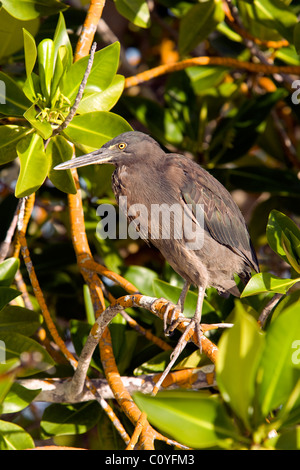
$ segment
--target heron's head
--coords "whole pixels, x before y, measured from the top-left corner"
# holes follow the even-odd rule
[[[131,131],[123,133],[106,143],[99,149],[88,154],[78,157],[57,165],[54,169],[57,170],[76,168],[93,164],[97,164],[110,163],[116,166],[137,162],[139,160],[146,161],[150,158],[160,158],[165,154],[157,142],[149,136],[141,132],[135,131]]]

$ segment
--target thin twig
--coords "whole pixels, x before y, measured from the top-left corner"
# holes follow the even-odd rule
[[[52,136],[45,142],[45,148],[46,148],[51,138],[59,134],[69,125],[76,113],[84,92],[87,82],[89,75],[91,71],[94,59],[94,55],[96,50],[97,44],[95,41],[92,46],[86,70],[80,85],[73,105],[70,110],[69,114],[59,127],[53,130]]]

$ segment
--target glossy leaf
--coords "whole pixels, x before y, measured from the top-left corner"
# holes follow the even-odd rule
[[[234,326],[223,333],[219,343],[219,352],[216,366],[217,378],[217,382],[224,399],[248,429],[251,429],[254,409],[255,383],[258,367],[264,345],[264,335],[259,330],[256,320],[251,316],[244,312],[241,302],[236,305],[234,320]]]
[[[21,293],[21,292],[15,289],[8,287],[4,286],[0,286],[0,310],[12,300],[22,294]]]
[[[16,149],[17,143],[27,135],[32,130],[29,128],[13,125],[2,125],[0,128],[0,165],[5,164],[17,158],[17,153]]]
[[[28,20],[40,17],[41,16],[48,16],[65,10],[69,7],[57,0],[32,0],[20,1],[16,2],[15,0],[2,0],[1,2],[3,7],[14,17],[23,20]]]
[[[52,183],[59,189],[64,192],[74,194],[76,193],[76,188],[73,177],[70,170],[62,171],[57,171],[52,169],[59,164],[71,159],[73,154],[72,146],[68,143],[64,137],[59,135],[52,138],[49,143],[46,150],[46,156],[51,162],[50,166],[50,170],[48,176]]]
[[[120,14],[136,25],[143,28],[148,28],[150,25],[150,15],[148,6],[146,0],[114,0],[117,9]]]
[[[181,54],[185,54],[189,52],[198,44],[206,38],[224,18],[224,13],[221,1],[219,0],[208,0],[194,5],[181,20],[179,32],[179,50]]]
[[[120,51],[120,44],[116,42],[100,50],[95,53],[93,65],[86,85],[84,94],[94,93],[98,93],[106,89],[111,83],[117,71]],[[77,94],[78,90],[87,67],[89,56],[87,56],[73,63],[63,79],[62,92],[73,103]]]
[[[14,279],[16,273],[19,268],[20,264],[20,262],[18,258],[11,257],[13,258],[8,258],[0,263],[0,286],[10,286],[12,283]]]
[[[147,412],[147,417],[152,424],[162,432],[165,433],[180,442],[195,449],[206,448],[219,445],[223,441],[224,446],[228,438],[227,446],[231,441],[239,438],[238,433],[223,404],[219,396],[210,396],[205,392],[177,391],[171,391],[169,392],[160,392],[154,397],[149,395],[135,394],[134,399],[141,410]]]
[[[116,103],[119,99],[123,92],[125,79],[120,75],[116,75],[111,83],[107,88],[102,91],[88,94],[85,94],[79,105],[77,112],[80,114],[96,111],[109,111]]]
[[[37,50],[34,38],[26,29],[23,29],[24,43],[25,60],[25,64],[27,80],[27,84],[26,91],[27,89],[31,92],[25,95],[33,101],[36,99],[36,90],[35,90],[32,76],[32,72],[36,61],[37,55]]]
[[[5,349],[1,351],[3,343],[0,342],[0,352],[1,356],[0,367],[0,378],[1,376],[0,385],[0,397],[1,413],[3,408],[3,401],[7,395],[7,394],[12,386],[15,378],[17,368],[20,364],[20,361],[15,359],[6,360]]]
[[[135,266],[131,265],[122,274],[125,278],[135,286],[142,294],[150,296],[155,296],[153,288],[153,282],[158,276],[156,272],[148,268],[141,266]]]
[[[39,29],[40,21],[37,19],[27,21],[23,21],[15,18],[8,13],[4,8],[0,8],[0,59],[2,59],[10,56],[19,50],[23,48],[23,35],[22,28],[26,28],[31,34],[35,35]]]
[[[265,446],[273,450],[280,450],[285,451],[290,450],[300,450],[300,427],[298,426],[291,429],[284,431],[269,439],[265,442]]]
[[[35,447],[34,442],[32,438],[29,433],[28,433],[22,428],[18,425],[7,421],[0,420],[0,450],[23,450]]]
[[[44,432],[49,435],[65,435],[82,434],[93,427],[97,422],[100,416],[100,412],[101,408],[97,402],[86,402],[88,403],[72,404],[69,405],[65,404],[54,404],[47,407],[42,417],[41,426]]]
[[[1,340],[5,343],[6,353],[6,358],[11,359],[15,358],[19,359],[22,353],[38,353],[39,359],[36,365],[32,365],[27,368],[22,370],[18,375],[23,376],[28,376],[39,373],[44,370],[46,370],[53,367],[54,363],[52,359],[45,349],[36,341],[20,333],[3,330],[1,333]]]
[[[2,404],[2,410],[3,414],[19,412],[28,406],[40,392],[40,390],[30,390],[24,387],[18,383],[14,383],[9,391],[6,396]]]
[[[50,161],[47,159],[42,138],[37,134],[33,134],[18,142],[17,151],[20,161],[20,172],[17,183],[15,193],[18,198],[30,195],[38,189],[44,181],[49,171]]]
[[[68,35],[64,18],[63,14],[60,11],[59,17],[54,36],[53,41],[54,43],[55,57],[57,57],[58,51],[61,46],[65,46],[67,51],[67,57],[66,64],[68,68],[71,66],[73,57],[73,52],[71,43]]]
[[[198,94],[205,94],[207,90],[218,85],[224,78],[228,69],[224,67],[216,66],[200,66],[196,67],[190,67],[186,69],[186,71],[191,80],[194,91]]]
[[[299,265],[300,258],[299,253],[300,243],[300,239],[297,238],[293,235],[294,234],[287,229],[286,228],[285,232],[282,232],[281,240],[285,253],[290,264],[295,270],[296,272],[300,273],[300,263]]]
[[[43,95],[48,103],[51,95],[51,85],[53,76],[55,61],[55,53],[54,42],[50,39],[45,39],[40,42],[37,49],[38,55],[39,75],[41,88]]]
[[[124,132],[132,130],[131,126],[120,116],[109,112],[96,111],[96,112],[87,113],[83,115],[75,116],[74,118],[64,131],[64,134],[81,149],[86,153],[99,148],[105,143],[114,137]]]
[[[29,336],[33,335],[40,326],[41,323],[40,316],[37,312],[18,306],[8,305],[0,311],[0,332],[4,331],[17,332],[23,334],[21,335]]]
[[[14,80],[4,73],[0,71],[0,113],[5,115],[16,116],[23,116],[23,114],[31,104],[31,103],[26,97],[23,92]]]
[[[294,44],[297,54],[299,54],[300,52],[300,22],[299,24],[298,22],[294,28]]]
[[[256,21],[266,27],[277,30],[282,36],[292,43],[293,41],[293,30],[298,21],[296,15],[293,11],[288,5],[283,2],[279,0],[254,0],[251,3],[254,16]]]
[[[299,308],[298,304],[296,303],[281,313],[276,320],[271,323],[267,332],[265,347],[262,356],[260,367],[258,387],[258,398],[263,416],[267,416],[270,412],[279,406],[285,404],[300,377],[300,364],[293,348],[293,344],[299,340],[300,323]]]
[[[51,85],[51,107],[55,107],[56,102],[60,95],[60,85],[66,70],[68,59],[68,52],[67,47],[63,45],[59,47],[56,56],[55,67]]]
[[[270,273],[258,273],[251,278],[241,294],[241,297],[245,297],[265,292],[271,292],[285,294],[295,283],[300,282],[300,278],[292,279],[287,279],[278,277]]]
[[[294,236],[296,240],[300,241],[300,231],[296,224],[287,216],[279,211],[274,209],[270,213],[267,226],[266,233],[268,242],[273,251],[276,253],[288,263],[289,263],[286,253],[282,244],[282,234],[286,234],[287,237],[289,232]],[[295,248],[297,253],[298,245],[297,247],[297,243]]]

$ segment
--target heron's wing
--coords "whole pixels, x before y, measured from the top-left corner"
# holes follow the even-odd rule
[[[181,196],[184,203],[189,205],[195,221],[197,214],[197,205],[200,205],[200,213],[202,207],[204,214],[204,229],[219,243],[225,245],[244,259],[247,264],[257,271],[259,271],[257,260],[244,219],[238,207],[225,187],[205,170],[195,163],[188,159],[174,155],[174,157],[170,156],[179,167],[183,173],[182,183],[180,187]]]

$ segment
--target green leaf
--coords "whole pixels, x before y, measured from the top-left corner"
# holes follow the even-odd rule
[[[40,392],[40,390],[30,390],[24,387],[18,383],[14,383],[7,394],[2,404],[2,412],[3,414],[19,412],[28,406]]]
[[[36,110],[35,102],[24,114],[25,119],[26,119],[43,139],[46,140],[51,136],[53,131],[52,128],[51,124],[47,121],[45,120],[41,120],[37,117],[39,113],[40,112]]]
[[[27,79],[27,83],[25,89],[27,98],[33,101],[36,99],[36,91],[33,83],[32,72],[36,61],[37,55],[37,50],[34,38],[26,29],[23,29],[24,42],[25,62],[26,73]]]
[[[293,234],[296,240],[300,240],[300,231],[296,224],[286,215],[276,210],[272,210],[270,213],[266,230],[267,239],[270,246],[275,253],[276,253],[288,263],[289,263],[286,253],[282,244],[282,232],[288,237],[288,233]]]
[[[105,143],[120,134],[124,132],[132,130],[131,126],[120,116],[109,112],[96,111],[96,112],[87,113],[83,115],[75,116],[64,132],[68,139],[75,143],[76,145],[86,153],[99,148]]]
[[[296,283],[300,281],[300,278],[292,279],[283,279],[274,275],[270,273],[258,273],[253,276],[249,281],[243,291],[241,295],[242,298],[253,295],[266,292],[271,292],[284,294]]]
[[[16,116],[23,116],[23,114],[31,104],[31,103],[26,97],[23,92],[14,80],[13,80],[7,75],[0,71],[0,113],[5,115]]]
[[[235,309],[234,326],[223,333],[219,343],[219,350],[218,359],[216,364],[217,382],[224,399],[248,429],[251,429],[254,409],[253,406],[255,395],[256,376],[260,359],[264,345],[264,336],[259,330],[256,320],[245,312],[241,303],[238,302]]]
[[[122,272],[122,276],[124,277],[135,286],[142,294],[150,296],[154,296],[153,282],[159,275],[155,272],[148,268],[140,266],[135,266],[131,265],[125,270],[127,271]]]
[[[21,20],[28,20],[40,17],[41,16],[48,16],[65,10],[69,7],[63,4],[57,0],[32,0],[20,1],[16,2],[15,0],[1,0],[2,5],[12,16]]]
[[[41,426],[42,430],[48,435],[72,435],[83,434],[96,425],[100,415],[101,408],[97,402],[86,402],[88,403],[73,404],[54,404],[47,407],[42,417]]]
[[[64,192],[72,194],[76,194],[76,187],[70,170],[60,172],[52,169],[57,165],[71,159],[73,154],[73,150],[71,144],[67,142],[65,138],[59,135],[52,138],[51,139],[47,147],[46,152],[47,158],[51,159],[51,163],[50,170],[48,176],[52,183],[59,189]]]
[[[21,293],[17,290],[9,287],[1,286],[0,287],[0,310],[12,300],[22,294]]]
[[[258,398],[261,409],[262,415],[266,417],[273,410],[279,406],[285,404],[288,398],[295,386],[299,378],[299,360],[296,360],[295,348],[293,349],[294,342],[299,341],[300,322],[299,309],[297,302],[283,312],[271,323],[267,332],[265,346],[261,359],[258,386]]]
[[[24,429],[17,425],[6,421],[0,420],[0,450],[24,450],[30,448],[35,448],[34,442],[31,436]]]
[[[150,358],[150,359],[145,362],[144,362],[134,369],[134,375],[137,376],[145,374],[151,374],[156,373],[163,372],[169,363],[170,361],[170,356],[172,352],[173,351],[167,350],[169,351],[163,351]],[[198,361],[199,363],[199,358]]]
[[[300,239],[299,239],[293,235],[294,234],[287,229],[286,228],[285,232],[282,232],[281,240],[285,253],[290,264],[295,270],[296,272],[300,273],[300,266],[299,262],[300,258],[299,256],[300,246]]]
[[[8,13],[4,8],[0,8],[0,59],[6,58],[12,55],[19,50],[23,48],[23,37],[22,28],[25,28],[31,32],[31,34],[36,35],[40,24],[40,20],[36,19],[28,21],[22,21],[15,18]]]
[[[297,54],[299,54],[300,52],[300,23],[297,23],[294,28],[294,41],[293,41]]]
[[[120,75],[116,75],[111,83],[104,91],[85,94],[82,99],[77,110],[79,114],[82,114],[94,111],[109,111],[116,103],[119,99],[123,92],[125,79]]]
[[[117,71],[119,63],[120,46],[119,42],[116,42],[95,53],[93,65],[86,84],[84,94],[98,93],[106,89],[111,83]],[[63,77],[62,92],[73,104],[76,97],[78,90],[87,67],[89,56],[86,56],[74,63]]]
[[[20,172],[16,186],[15,194],[18,198],[30,195],[38,189],[44,181],[48,173],[50,164],[50,160],[46,158],[46,154],[45,152],[42,138],[37,134],[32,134],[19,142],[17,146],[17,152],[20,159]]]
[[[144,28],[148,28],[150,25],[150,14],[148,6],[146,0],[113,0],[119,13],[133,23],[138,26]]]
[[[179,36],[179,51],[183,55],[191,51],[194,47],[205,39],[216,27],[224,18],[224,12],[222,6],[222,2],[219,0],[210,0],[196,4],[192,7],[183,18],[180,23]]]
[[[1,376],[0,385],[0,395],[1,413],[3,409],[2,403],[13,384],[17,372],[17,368],[20,364],[20,361],[15,359],[6,360],[5,353],[4,350],[1,356],[0,367],[0,378]]]
[[[67,51],[67,57],[66,64],[68,69],[71,65],[73,61],[73,52],[71,43],[68,35],[64,18],[63,14],[60,11],[59,15],[59,19],[56,28],[53,40],[54,43],[55,57],[57,57],[58,51],[61,46],[65,46]]]
[[[274,437],[267,440],[264,444],[267,448],[271,448],[273,450],[300,450],[300,426],[296,426],[298,427],[281,432]]]
[[[92,300],[89,288],[87,284],[84,284],[83,289],[83,293],[84,303],[86,314],[87,323],[92,326],[95,322],[95,314]]]
[[[12,257],[5,260],[0,263],[0,286],[10,286],[14,279],[16,273],[19,268],[20,262],[18,258],[16,258]]]
[[[26,136],[29,132],[33,131],[29,128],[13,125],[2,125],[0,128],[0,165],[5,164],[17,158],[16,146],[18,142]]]
[[[39,356],[39,360],[36,366],[32,365],[18,373],[19,376],[28,376],[39,373],[50,368],[54,365],[54,362],[50,356],[47,352],[39,343],[32,339],[19,333],[15,332],[6,331],[2,330],[1,333],[1,339],[5,345],[5,353],[7,359],[12,359],[16,358],[19,359],[22,353],[31,353],[35,357]]]
[[[218,85],[222,82],[225,76],[229,69],[224,67],[216,66],[199,66],[195,67],[187,67],[186,72],[190,78],[194,90],[196,94],[204,94],[209,89]]]
[[[169,391],[167,392],[160,392],[154,397],[138,393],[134,394],[134,399],[141,410],[146,412],[148,420],[163,433],[168,435],[180,442],[195,449],[206,448],[219,445],[231,445],[227,440],[239,440],[238,432],[228,414],[219,396],[215,395],[211,396],[204,392],[180,391]]]
[[[67,64],[68,58],[68,51],[66,46],[62,45],[58,50],[56,57],[55,67],[51,87],[51,107],[54,108],[56,103],[60,96],[60,88],[61,82],[66,71]]]
[[[34,334],[41,324],[40,317],[39,313],[25,308],[20,306],[7,305],[0,312],[0,331],[7,331],[16,332],[22,334],[26,336],[30,336]]]
[[[279,33],[291,43],[293,43],[293,30],[298,21],[296,15],[289,6],[280,0],[254,0],[251,3],[254,17],[257,22],[268,28],[277,30]]]
[[[37,49],[38,57],[39,73],[41,89],[44,97],[46,98],[47,103],[49,103],[49,99],[51,95],[51,85],[54,71],[55,57],[55,53],[54,42],[50,39],[47,38],[40,42]]]

